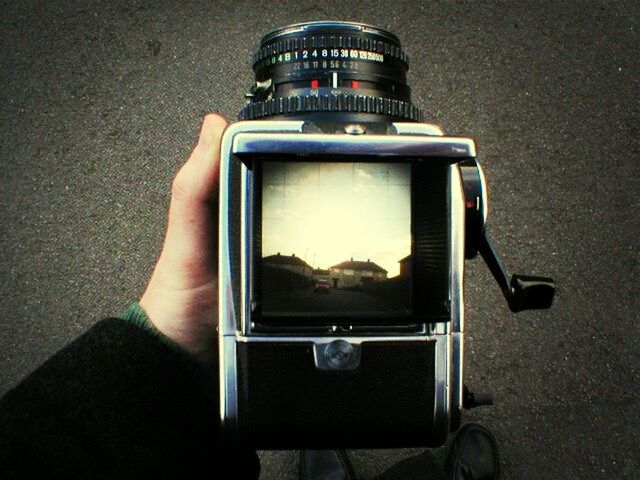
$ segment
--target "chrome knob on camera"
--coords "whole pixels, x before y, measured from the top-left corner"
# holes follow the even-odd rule
[[[327,345],[325,352],[325,358],[330,366],[337,368],[341,368],[347,365],[351,359],[353,354],[353,347],[345,341],[341,340],[337,340]]]
[[[358,343],[351,343],[345,340],[338,339],[327,343],[318,343],[314,344],[314,356],[316,368],[320,370],[333,371],[341,371],[339,370],[349,371],[357,369],[360,364],[360,359],[361,345]]]

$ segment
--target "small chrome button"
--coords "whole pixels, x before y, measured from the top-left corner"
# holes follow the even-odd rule
[[[346,366],[351,361],[353,354],[353,347],[348,342],[341,340],[337,340],[327,345],[325,351],[325,358],[329,366],[336,368],[340,368]]]

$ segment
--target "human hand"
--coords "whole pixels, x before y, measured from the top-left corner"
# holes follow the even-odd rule
[[[208,363],[214,359],[218,308],[218,214],[219,158],[220,141],[227,122],[219,115],[212,114],[205,116],[198,143],[187,162],[183,165],[173,181],[166,236],[162,251],[146,290],[139,303],[155,327],[166,336],[203,362]]]

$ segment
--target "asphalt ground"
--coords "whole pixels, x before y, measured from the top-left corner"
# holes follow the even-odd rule
[[[466,382],[475,389],[494,393],[495,406],[468,412],[465,418],[478,420],[494,431],[499,443],[504,479],[637,478],[640,469],[638,263],[639,46],[640,10],[637,1],[599,2],[401,2],[267,2],[255,1],[175,3],[163,2],[2,2],[0,18],[0,197],[1,201],[0,270],[0,390],[6,392],[49,356],[105,316],[116,315],[141,294],[162,245],[171,180],[193,146],[203,114],[215,110],[233,120],[252,80],[249,59],[262,33],[293,22],[326,19],[361,21],[386,27],[399,35],[411,57],[410,80],[414,101],[428,111],[428,119],[453,134],[470,135],[477,139],[490,190],[490,230],[511,271],[553,276],[559,285],[555,305],[550,311],[510,314],[487,269],[477,260],[466,263]],[[417,450],[350,452],[361,477],[371,478]],[[263,479],[297,478],[294,452],[263,453]],[[407,468],[418,479],[431,460],[426,453]]]

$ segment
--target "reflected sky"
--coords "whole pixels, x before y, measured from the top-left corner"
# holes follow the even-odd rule
[[[263,175],[263,235],[262,255],[267,256],[279,252],[284,255],[295,254],[316,268],[326,268],[346,260],[371,260],[386,269],[390,278],[399,274],[398,260],[408,255],[411,247],[410,224],[410,164],[365,163],[273,162],[264,162]]]

